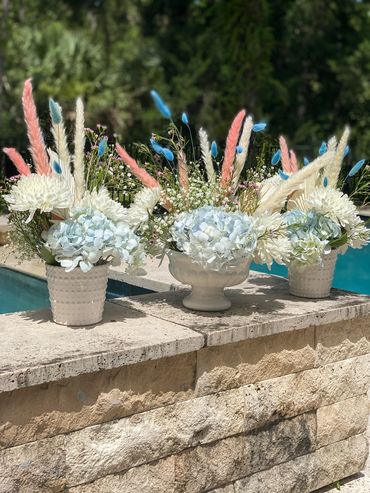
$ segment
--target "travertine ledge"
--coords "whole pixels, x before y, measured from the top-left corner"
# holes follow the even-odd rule
[[[370,298],[334,290],[331,298],[319,301],[293,299],[289,296],[285,279],[253,274],[247,283],[229,292],[235,305],[225,314],[192,313],[181,307],[182,291],[114,300],[106,306],[105,322],[94,327],[69,328],[53,324],[47,311],[0,316],[1,354],[0,391],[0,493],[202,493],[310,493],[363,470],[369,452],[366,437],[370,364]]]
[[[333,290],[330,298],[322,300],[307,300],[295,298],[288,294],[287,280],[278,277],[259,274],[252,274],[246,283],[235,289],[227,290],[234,306],[227,312],[210,314],[192,312],[182,307],[181,300],[185,293],[177,291],[117,299],[106,305],[104,322],[93,327],[79,328],[64,327],[52,323],[49,310],[0,315],[0,392],[46,383],[82,374],[111,369],[144,361],[157,359],[194,351],[207,346],[217,346],[304,329],[313,326],[318,327],[338,322],[342,323],[360,317],[364,317],[370,313],[370,297],[337,290]]]

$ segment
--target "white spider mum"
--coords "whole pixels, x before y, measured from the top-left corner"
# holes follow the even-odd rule
[[[357,223],[357,211],[356,207],[346,194],[338,190],[331,188],[316,188],[307,199],[307,204],[318,212],[338,223],[343,227],[347,229],[350,228]]]
[[[291,247],[290,242],[287,236],[286,228],[283,222],[282,216],[278,213],[264,213],[264,214],[256,218],[257,244],[256,250],[254,254],[254,261],[261,264],[267,264],[270,268],[273,261],[283,265],[289,259],[291,252]]]
[[[348,232],[348,245],[354,248],[360,248],[365,245],[369,243],[370,239],[370,230],[366,227],[364,223],[359,216],[356,216],[356,220],[352,223],[351,227]]]
[[[145,187],[139,192],[135,195],[134,201],[131,205],[126,211],[125,221],[132,227],[136,227],[145,222],[149,219],[149,215],[152,213],[154,208],[159,201],[160,200],[161,192],[159,188],[147,188]]]
[[[73,203],[73,196],[69,185],[62,177],[54,175],[46,175],[33,174],[26,176],[22,176],[16,184],[11,189],[10,193],[4,196],[10,210],[17,211],[29,211],[30,214],[26,222],[30,222],[37,210],[44,212],[51,212],[55,210],[62,210],[70,208]]]
[[[107,189],[101,188],[100,190],[86,191],[81,201],[78,206],[85,209],[91,209],[96,210],[101,212],[109,219],[113,221],[118,222],[122,221],[126,222],[127,209],[126,209],[119,203],[111,198]]]

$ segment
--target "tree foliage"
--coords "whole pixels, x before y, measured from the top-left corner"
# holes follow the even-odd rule
[[[24,145],[24,132],[20,102],[22,84],[25,78],[32,76],[42,119],[47,119],[47,98],[50,94],[59,101],[73,120],[73,98],[83,94],[87,107],[87,118],[90,125],[99,122],[108,125],[109,131],[119,133],[125,142],[148,138],[161,122],[149,99],[149,90],[154,87],[161,93],[176,114],[186,110],[192,125],[206,127],[211,137],[222,143],[232,117],[240,107],[245,107],[256,118],[268,121],[273,135],[283,132],[298,150],[303,146],[312,147],[349,123],[353,130],[353,155],[369,155],[370,141],[370,4],[364,0],[206,0],[59,0],[3,0],[1,8],[2,27],[0,37],[0,121],[1,143]]]

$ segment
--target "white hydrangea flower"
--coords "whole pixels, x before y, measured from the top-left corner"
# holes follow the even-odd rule
[[[256,218],[256,229],[258,238],[257,243],[257,247],[254,256],[255,263],[266,264],[270,267],[274,261],[280,264],[284,264],[289,259],[291,252],[291,247],[290,242],[287,236],[286,228],[284,224],[282,216],[278,213],[264,213],[264,214]]]
[[[9,194],[4,196],[10,210],[17,211],[29,211],[30,214],[26,222],[31,221],[36,211],[49,212],[68,209],[72,206],[74,198],[71,189],[63,178],[54,174],[48,175],[31,174],[27,176],[22,176],[12,188]]]
[[[109,219],[113,221],[125,221],[127,213],[127,209],[125,208],[119,203],[111,198],[109,193],[106,188],[102,188],[98,190],[94,190],[90,192],[86,191],[83,197],[78,206],[85,209],[90,208],[101,212]]]

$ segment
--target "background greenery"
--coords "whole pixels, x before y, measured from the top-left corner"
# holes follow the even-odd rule
[[[149,98],[149,89],[156,88],[169,104],[176,115],[185,110],[196,127],[206,126],[211,138],[222,143],[231,119],[240,107],[245,107],[256,119],[269,122],[269,133],[275,136],[283,132],[300,155],[315,152],[321,140],[341,131],[346,122],[352,127],[352,160],[368,155],[370,146],[370,2],[365,0],[57,0],[2,0],[0,40],[0,144],[24,147],[26,143],[20,101],[22,85],[25,78],[32,76],[41,118],[47,120],[47,97],[53,95],[67,111],[73,111],[73,99],[82,94],[87,104],[87,121],[90,126],[99,122],[108,125],[109,131],[119,133],[125,143],[148,139],[151,131],[164,127]]]

